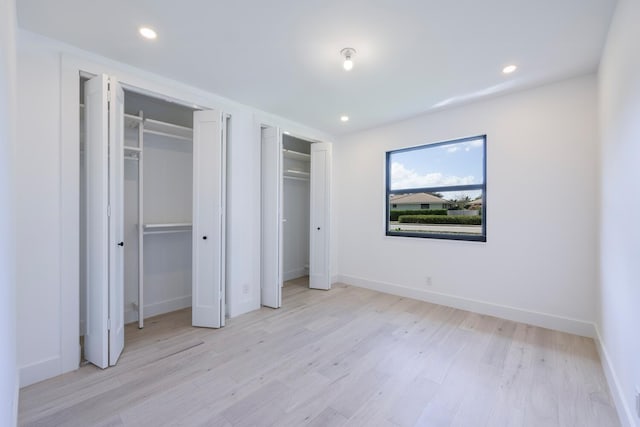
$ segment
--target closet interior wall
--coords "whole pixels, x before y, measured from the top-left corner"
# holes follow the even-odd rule
[[[283,281],[290,280],[309,275],[309,229],[310,207],[310,142],[284,134],[283,139],[283,274]]]
[[[125,152],[125,242],[133,242],[125,245],[125,324],[138,320],[139,281],[143,282],[143,318],[191,306],[192,276],[192,241],[193,147],[192,142],[193,110],[173,103],[126,91],[125,96],[125,147],[140,148],[140,135],[143,143],[139,157],[143,161],[135,161],[136,151]],[[142,234],[139,227],[138,203],[142,201]],[[138,171],[142,165],[143,184],[139,186]],[[140,242],[143,246],[141,261],[139,255]],[[142,197],[138,194],[142,188]],[[141,266],[144,272],[140,276]]]
[[[139,322],[139,326],[143,326],[139,313],[139,300],[143,301],[142,319],[191,306],[192,282],[192,237],[193,157],[193,109],[170,102],[125,90],[124,165],[124,323]],[[86,248],[85,179],[86,169],[84,163],[84,112],[82,107],[84,79],[81,83],[80,196],[80,334],[84,336],[86,320],[86,292],[87,286],[85,262]]]

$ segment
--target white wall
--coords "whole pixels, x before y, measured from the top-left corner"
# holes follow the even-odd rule
[[[344,282],[581,334],[594,335],[597,247],[596,233],[598,204],[597,177],[596,76],[586,76],[419,117],[343,138],[334,148],[335,186],[334,220],[337,224],[338,278]],[[384,236],[384,181],[385,151],[392,149],[487,133],[487,243]],[[431,286],[427,286],[427,276],[432,277]]]
[[[0,0],[0,237],[0,308],[0,379],[0,426],[16,425],[17,397],[16,342],[15,294],[16,288],[15,266],[14,203],[14,171],[13,167],[15,132],[15,73],[16,69],[15,42],[16,17],[14,0]]]
[[[600,164],[601,171],[600,258],[600,300],[598,325],[605,368],[613,394],[616,399],[621,420],[627,425],[640,425],[640,421],[634,410],[634,395],[640,392],[640,280],[640,225],[637,220],[640,209],[640,103],[640,51],[638,43],[640,39],[640,3],[636,0],[621,0],[615,13],[600,67],[600,117],[601,131]]]
[[[285,177],[283,184],[283,217],[286,221],[283,225],[283,280],[289,280],[306,275],[308,274],[309,256],[309,222],[310,184],[309,180],[287,179]]]
[[[59,207],[60,143],[60,77],[59,54],[53,51],[45,51],[21,42],[19,33],[18,56],[18,118],[18,140],[16,158],[17,180],[16,226],[17,234],[17,278],[20,285],[17,290],[18,348],[18,363],[21,369],[21,384],[30,383],[44,371],[59,368],[61,309],[57,302],[61,299],[60,274],[60,211]]]
[[[111,74],[130,84],[207,107],[219,108],[232,115],[228,149],[227,240],[227,271],[229,314],[235,316],[260,307],[260,248],[259,123],[270,123],[312,139],[332,141],[331,136],[218,96],[69,46],[25,31],[18,31],[18,150],[16,164],[18,174],[17,229],[19,244],[17,249],[18,301],[18,365],[21,369],[21,385],[25,385],[77,368],[78,354],[78,286],[77,259],[78,231],[72,226],[78,215],[76,182],[78,174],[75,142],[71,136],[78,130],[64,127],[60,121],[77,113],[77,97],[64,93],[69,77],[70,62]]]

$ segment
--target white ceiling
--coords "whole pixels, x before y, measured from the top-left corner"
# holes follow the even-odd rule
[[[354,131],[413,116],[439,107],[593,71],[597,66],[616,0],[269,0],[115,0],[105,1],[71,0],[17,0],[20,27],[186,83],[335,134]],[[352,72],[342,70],[339,52],[344,46],[357,49]],[[149,43],[136,33],[140,25],[152,26],[158,33],[158,40]],[[512,62],[520,68],[510,76],[502,75],[501,69]],[[342,113],[351,116],[349,123],[340,123]]]

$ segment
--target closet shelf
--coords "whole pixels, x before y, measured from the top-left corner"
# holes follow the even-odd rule
[[[310,173],[305,171],[296,170],[290,169],[288,169],[284,171],[284,176],[287,177],[295,177],[299,178],[306,177],[310,177]]]
[[[310,161],[311,156],[309,154],[296,151],[287,149],[283,149],[283,154],[285,158],[296,159],[294,160]]]
[[[138,116],[130,114],[125,113],[124,116],[124,124],[126,128],[137,128],[142,122],[142,118]]]
[[[143,234],[161,234],[181,232],[188,232],[192,230],[192,223],[155,223],[151,224],[143,224]]]
[[[136,147],[128,146],[124,146],[124,159],[126,160],[130,160],[139,161],[142,151],[140,148]]]
[[[190,128],[156,120],[150,119],[144,119],[144,132],[147,133],[174,138],[179,140],[192,141],[193,135],[193,130]]]

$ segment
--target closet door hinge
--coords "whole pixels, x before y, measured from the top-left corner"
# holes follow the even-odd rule
[[[111,215],[111,207],[109,204],[107,207],[107,216],[110,217]]]
[[[109,319],[111,318],[107,319],[107,330],[110,331],[111,329],[111,319]]]

